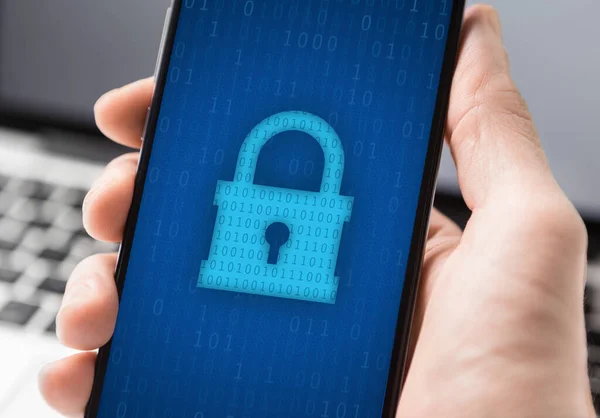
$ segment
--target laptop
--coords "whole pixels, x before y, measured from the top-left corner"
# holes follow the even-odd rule
[[[79,261],[94,253],[116,251],[116,244],[96,242],[86,235],[81,222],[81,205],[87,190],[109,160],[126,150],[102,138],[94,127],[92,108],[96,99],[105,91],[151,74],[154,66],[168,0],[126,0],[78,1],[0,0],[0,418],[59,417],[43,403],[37,389],[37,374],[42,365],[71,353],[56,341],[54,320],[70,273]],[[600,57],[591,53],[600,34],[594,18],[600,14],[600,3],[590,0],[578,0],[565,4],[548,5],[547,0],[530,0],[527,10],[518,2],[497,1],[504,22],[507,45],[513,59],[516,78],[532,108],[558,179],[589,223],[591,237],[588,296],[586,307],[589,325],[591,379],[594,390],[600,394],[600,345],[600,304],[600,195],[596,186],[600,173],[600,147],[593,109],[600,109],[600,88],[593,75],[600,73]],[[441,171],[437,205],[462,225],[470,215],[457,194],[456,180],[450,159],[446,154]],[[570,31],[556,31],[556,27],[570,27]]]
[[[0,418],[59,417],[42,400],[37,387],[37,375],[41,366],[71,353],[59,344],[55,336],[55,319],[70,272],[79,261],[94,253],[116,251],[117,245],[93,241],[82,228],[81,205],[87,191],[107,161],[127,150],[106,141],[95,129],[92,109],[95,101],[103,92],[151,74],[154,67],[168,0],[117,0],[89,1],[53,0],[49,2],[36,0],[0,0]]]

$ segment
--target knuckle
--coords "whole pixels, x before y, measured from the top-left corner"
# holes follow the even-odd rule
[[[75,268],[69,279],[62,305],[56,317],[57,331],[57,336],[60,342],[69,347],[80,350],[91,350],[103,345],[112,333],[118,309],[118,301],[116,288],[110,272],[115,260],[114,254],[100,254],[86,258]],[[95,334],[91,335],[85,331],[91,329],[96,330]]]
[[[588,237],[586,228],[582,218],[569,200],[565,196],[545,201],[539,201],[529,206],[527,213],[527,217],[535,229],[542,232],[546,236],[550,237],[561,243],[563,247],[571,249],[577,252],[583,252],[586,250]]]
[[[493,109],[513,117],[519,120],[524,121],[530,126],[532,123],[532,117],[527,104],[525,100],[509,75],[504,73],[497,73],[489,79],[486,90],[488,98],[488,105]]]
[[[530,122],[532,120],[528,106],[510,75],[500,71],[499,73],[489,74],[479,87],[478,92],[482,105],[489,107],[492,110],[507,114],[514,114]]]
[[[545,185],[538,183],[530,184],[523,188],[517,184],[511,182],[504,185],[488,195],[488,199],[480,209],[483,213],[494,214],[493,218],[502,219],[509,222],[501,222],[509,236],[535,237],[537,242],[550,245],[554,248],[560,247],[579,254],[584,253],[587,249],[588,236],[585,224],[581,216],[565,194],[555,183],[551,185]]]
[[[478,118],[476,125],[480,129],[502,134],[508,134],[513,137],[523,139],[541,148],[537,131],[527,103],[509,75],[501,72],[493,74],[488,74],[479,86],[475,95],[478,111],[472,112],[470,116]]]
[[[468,13],[468,17],[471,18],[485,20],[490,21],[494,23],[499,20],[499,15],[496,9],[492,5],[486,4],[477,4],[470,7]]]
[[[126,183],[128,188],[132,189],[137,169],[138,159],[138,153],[129,153],[120,156],[111,161],[105,168],[103,172],[100,176],[94,183],[85,197],[82,208],[84,215],[84,223],[90,209],[97,201],[100,196],[114,185],[118,185]]]
[[[103,272],[99,271],[99,265],[112,259],[113,255],[109,254],[96,254],[87,257],[80,262],[73,270],[67,284],[67,293],[74,285],[83,286],[94,287],[96,283],[103,280]]]
[[[124,169],[126,170],[136,166],[139,152],[134,152],[132,153],[126,153],[119,156],[115,158],[110,162],[106,165],[105,173],[111,170],[116,168],[120,169]]]
[[[471,105],[464,111],[456,121],[454,128],[451,132],[463,137],[466,131],[474,135],[477,142],[482,131],[504,129],[518,136],[528,138],[530,142],[538,143],[538,135],[528,106],[509,74],[502,72],[484,74],[477,82],[473,92]]]

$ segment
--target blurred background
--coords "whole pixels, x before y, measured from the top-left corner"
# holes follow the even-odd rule
[[[115,246],[91,241],[81,226],[81,204],[86,191],[108,160],[125,151],[102,138],[94,127],[93,104],[102,92],[152,74],[154,67],[168,0],[51,0],[0,0],[0,343],[0,418],[33,416],[55,417],[41,402],[37,393],[35,377],[40,366],[67,353],[56,341],[54,320],[69,273],[80,259],[95,252],[115,250]],[[530,106],[555,175],[586,221],[590,235],[589,266],[586,306],[590,352],[590,375],[593,391],[600,394],[600,227],[600,135],[596,124],[600,109],[600,27],[597,23],[600,7],[598,0],[573,0],[566,2],[504,0],[488,2],[499,10],[504,26],[506,45],[512,59],[514,76]],[[440,173],[440,182],[436,205],[463,226],[470,214],[458,193],[454,169],[446,152]]]

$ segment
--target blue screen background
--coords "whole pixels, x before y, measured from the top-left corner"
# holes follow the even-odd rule
[[[98,417],[214,418],[287,417],[353,418],[381,416],[405,271],[411,240],[452,6],[445,0],[185,0],[183,4],[169,69],[100,405]],[[330,305],[196,288],[200,263],[207,258],[216,215],[213,199],[217,180],[232,180],[240,146],[251,128],[268,116],[285,110],[304,110],[320,116],[334,126],[345,147],[346,164],[341,193],[355,198],[351,222],[344,229],[337,267],[340,282],[336,305]],[[324,163],[322,151],[314,139],[300,132],[276,135],[264,148],[257,167],[256,183],[278,187],[318,191]]]

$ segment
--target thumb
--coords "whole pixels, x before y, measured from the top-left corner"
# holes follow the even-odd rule
[[[484,205],[491,195],[509,190],[512,195],[519,190],[525,193],[555,184],[541,147],[540,141],[527,106],[511,78],[508,57],[503,45],[499,18],[493,7],[480,5],[470,8],[465,15],[462,44],[452,89],[448,118],[447,139],[457,167],[459,182],[467,205],[472,209]]]

